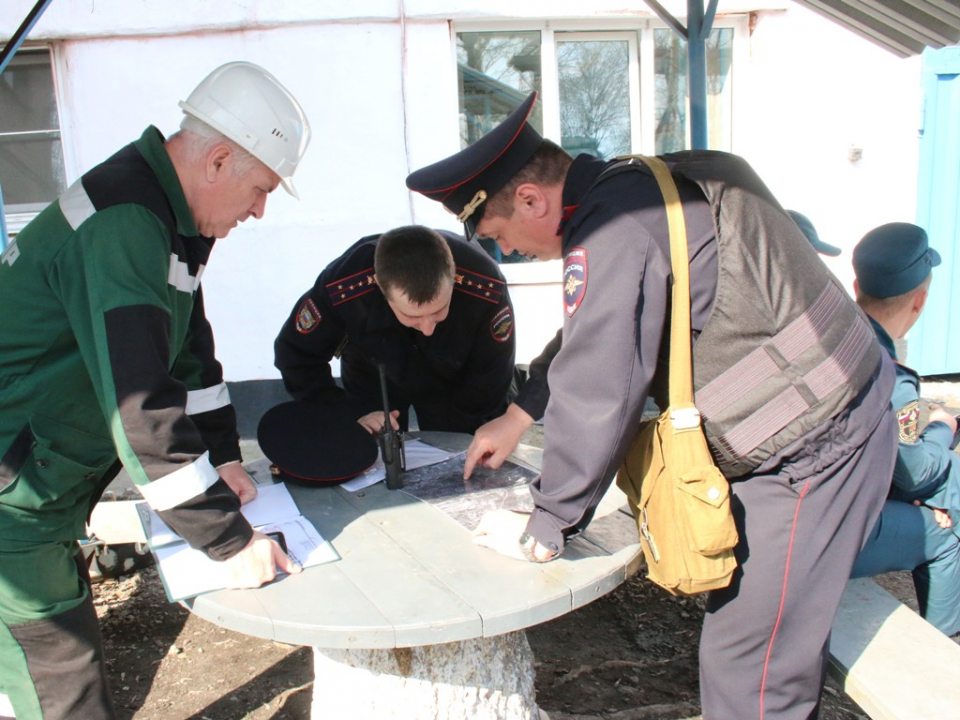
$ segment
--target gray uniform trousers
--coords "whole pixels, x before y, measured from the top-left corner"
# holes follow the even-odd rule
[[[852,567],[884,504],[897,450],[897,427],[889,406],[894,374],[890,361],[883,357],[880,375],[840,414],[791,445],[748,476],[732,482],[733,509],[741,539],[736,551],[740,566],[730,587],[710,593],[700,646],[700,680],[704,720],[797,720],[817,717],[828,657],[831,626]]]

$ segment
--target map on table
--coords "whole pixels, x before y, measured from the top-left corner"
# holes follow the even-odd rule
[[[469,530],[474,530],[482,517],[486,512],[498,509],[505,509],[528,513],[532,512],[533,505],[528,486],[531,481],[539,476],[539,472],[508,460],[498,469],[475,467],[469,480],[463,480],[465,456],[461,454],[443,462],[409,471],[403,475],[403,491],[440,509]]]

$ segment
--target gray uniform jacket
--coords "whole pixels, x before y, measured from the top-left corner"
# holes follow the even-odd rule
[[[831,278],[785,214],[750,168],[734,155],[700,152],[671,155],[686,220],[690,262],[691,324],[694,340],[703,335],[695,351],[695,385],[714,454],[728,478],[743,475],[845,408],[871,378],[881,355],[864,316]],[[542,477],[532,490],[536,507],[527,530],[542,543],[557,550],[588,523],[635,436],[648,396],[665,406],[666,361],[671,269],[666,215],[661,192],[652,176],[632,169],[594,184],[608,164],[589,156],[579,156],[568,171],[563,193],[564,294],[565,317],[562,346],[549,365],[550,401],[546,411],[546,444]],[[735,393],[737,375],[750,381],[742,394]],[[789,258],[793,267],[785,274],[777,258]]]
[[[527,530],[542,543],[559,550],[565,539],[585,527],[613,478],[636,433],[648,394],[664,399],[653,383],[663,338],[671,275],[666,216],[660,191],[653,177],[631,171],[605,182],[586,194],[607,163],[591,156],[580,155],[569,170],[563,192],[564,215],[567,219],[561,227],[565,256],[565,311],[562,346],[549,364],[550,399],[545,412],[545,448],[541,477],[531,489],[536,507]],[[695,335],[703,329],[712,308],[718,270],[714,228],[709,205],[696,185],[679,183],[688,236],[691,277],[691,327]],[[568,253],[575,244],[583,253],[571,258]],[[573,394],[563,388],[577,388]]]

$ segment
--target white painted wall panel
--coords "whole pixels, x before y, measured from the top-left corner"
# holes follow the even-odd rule
[[[844,249],[840,257],[823,259],[852,292],[851,251],[858,240],[873,227],[892,220],[913,222],[915,217],[920,99],[920,58],[900,59],[796,4],[789,12],[761,16],[751,41],[750,84],[735,120],[735,146],[756,168],[783,205],[808,215],[825,241]],[[851,147],[862,149],[862,160],[853,163],[847,159]]]

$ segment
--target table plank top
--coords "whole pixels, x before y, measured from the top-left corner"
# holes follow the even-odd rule
[[[604,498],[589,529],[569,544],[561,558],[545,564],[519,562],[473,543],[468,529],[438,508],[403,491],[390,491],[382,482],[353,493],[342,488],[288,486],[301,512],[338,551],[341,560],[312,567],[254,590],[226,590],[202,595],[185,602],[195,614],[231,630],[286,643],[332,648],[392,648],[438,644],[499,635],[551,620],[597,599],[622,583],[641,563],[637,530],[622,493],[614,485]],[[414,433],[427,443],[455,452],[465,449],[471,437],[458,433]],[[522,445],[509,459],[533,469],[540,468],[540,449]],[[247,468],[258,482],[270,483],[269,460],[260,460]]]

